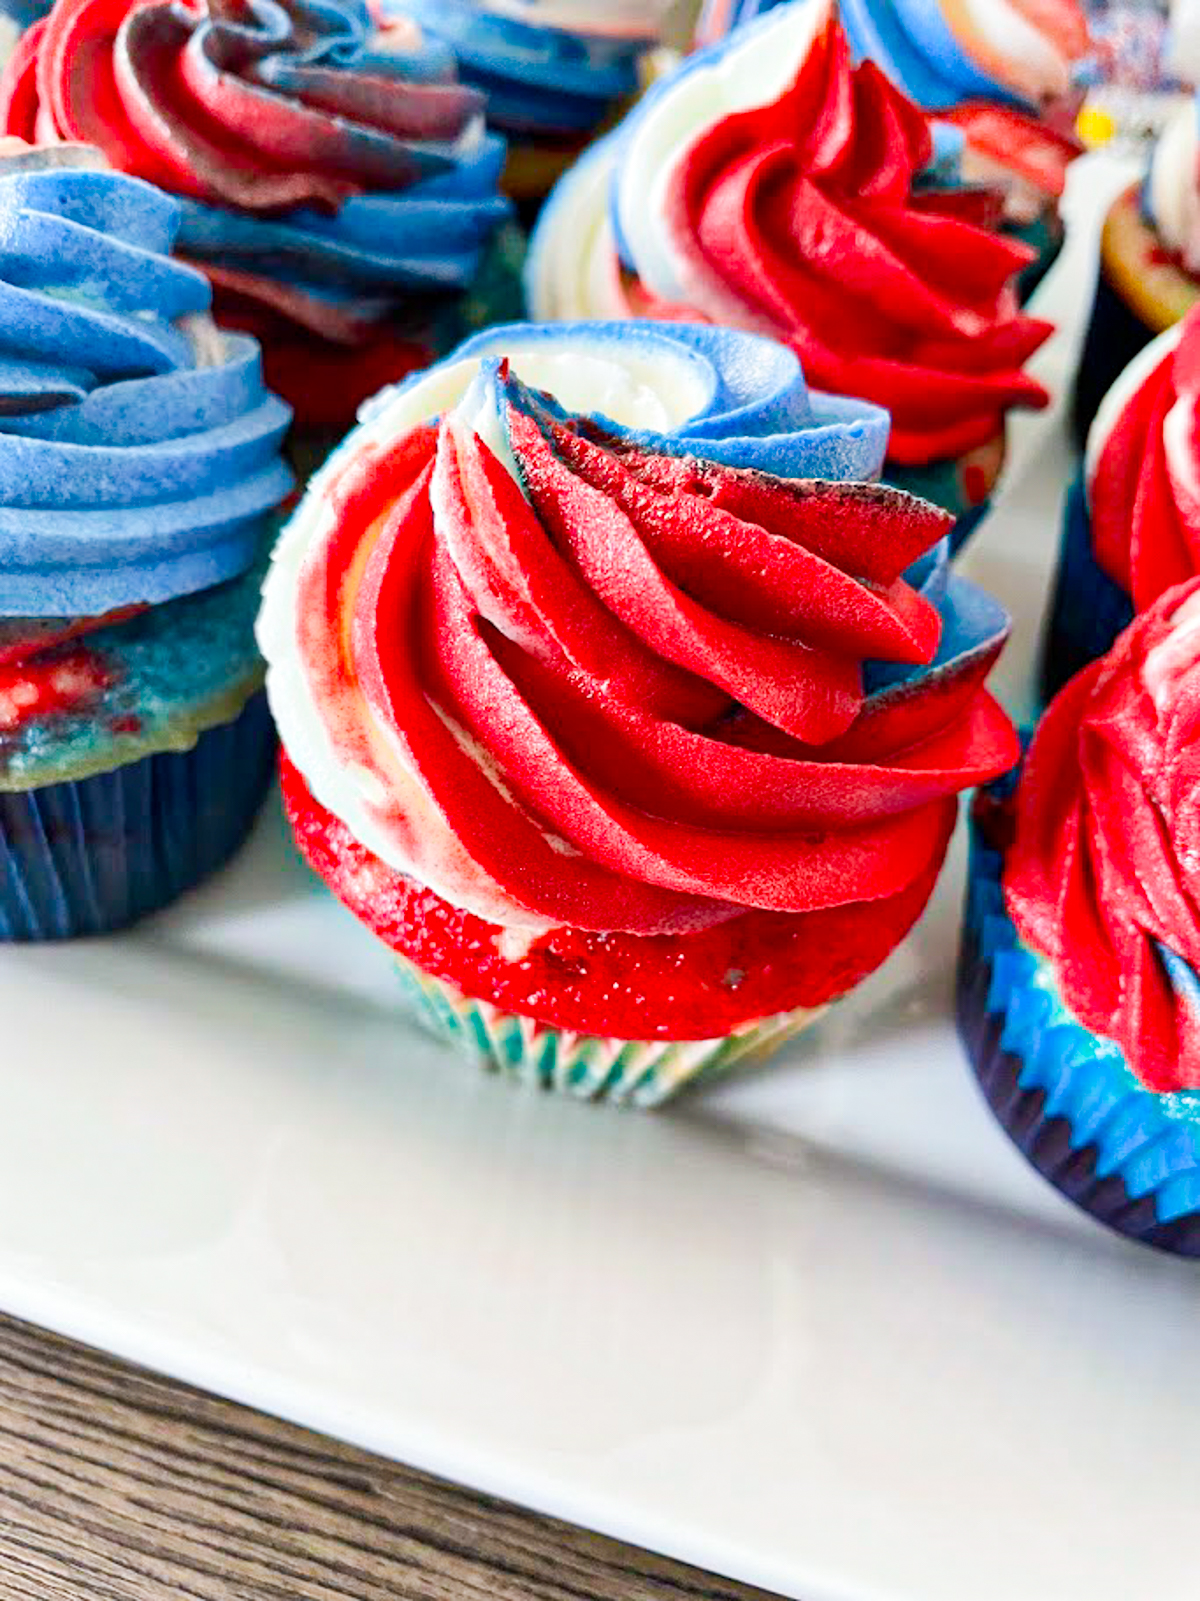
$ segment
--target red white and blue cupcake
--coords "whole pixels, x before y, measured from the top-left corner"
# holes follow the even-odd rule
[[[1072,128],[1081,95],[1073,79],[1089,48],[1088,22],[1079,0],[839,0],[839,11],[855,60],[871,59],[920,107],[959,130],[963,140],[961,171],[964,178],[1003,185],[1005,227],[1038,253],[1021,275],[1021,298],[1027,299],[1062,249],[1063,227],[1059,211],[1068,165],[1083,149]],[[709,0],[698,27],[697,37],[708,44],[772,8],[779,0]]]
[[[503,187],[518,202],[538,203],[608,120],[628,103],[639,87],[639,66],[659,42],[671,0],[381,0],[385,16],[415,19],[425,36],[445,44],[456,59],[460,78],[486,95],[488,124],[506,137],[509,149]]]
[[[103,170],[100,156],[75,146],[40,150],[0,141],[0,941],[57,939],[119,928],[164,905],[223,863],[244,839],[270,781],[275,748],[252,627],[275,512],[292,482],[279,453],[289,410],[263,387],[255,341],[218,330],[206,314],[211,293],[202,275],[168,256],[180,218],[177,202],[141,181]]]
[[[284,797],[301,850],[337,895],[395,954],[415,1009],[490,1065],[574,1094],[651,1103],[786,1039],[880,964],[921,913],[939,872],[962,790],[1009,768],[1018,754],[1014,730],[982,684],[1007,634],[1007,616],[986,594],[948,572],[945,512],[871,480],[881,465],[888,420],[875,406],[809,392],[794,351],[756,336],[698,325],[600,323],[495,329],[379,401],[313,481],[275,552],[259,624],[271,702],[284,744]]]
[[[4,131],[38,143],[80,140],[99,147],[113,167],[146,179],[179,197],[183,212],[177,250],[203,268],[214,288],[216,317],[225,326],[253,332],[263,345],[268,379],[307,427],[345,430],[363,397],[450,348],[493,311],[488,294],[504,295],[503,273],[490,290],[479,280],[490,243],[511,209],[497,191],[504,160],[503,140],[485,131],[482,94],[455,81],[449,54],[403,32],[376,33],[363,0],[275,0],[269,5],[201,3],[186,7],[136,0],[98,7],[89,0],[55,0],[46,17],[26,31],[0,82],[0,121]]]
[[[1062,1193],[1112,1229],[1164,1249],[1200,1258],[1200,728],[1200,578],[1169,589],[1120,636],[1110,653],[1070,681],[1040,722],[1014,790],[981,796],[976,807],[959,990],[959,1026],[984,1094],[1008,1134],[1027,1157]]]
[[[1156,339],[1132,361],[1103,402],[1090,431],[1083,468],[1067,499],[1062,547],[1044,659],[1044,684],[1051,695],[1082,667],[1105,653],[1134,615],[1150,606],[1162,592],[1200,572],[1200,307]]]
[[[863,395],[892,414],[886,481],[930,498],[959,518],[959,541],[982,513],[1004,459],[1006,415],[1012,407],[1043,407],[1049,396],[1024,367],[1051,327],[1020,312],[1013,282],[1032,252],[994,230],[1000,204],[997,192],[941,181],[929,120],[868,61],[854,68],[846,35],[827,0],[785,4],[694,57],[651,89],[619,130],[584,159],[557,187],[532,236],[526,293],[539,320],[591,316],[693,317],[773,335],[796,350],[811,381],[828,391]]]

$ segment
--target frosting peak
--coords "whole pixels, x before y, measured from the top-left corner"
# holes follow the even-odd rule
[[[1011,280],[1031,255],[986,227],[993,198],[982,192],[940,188],[926,176],[935,151],[927,118],[868,61],[853,68],[846,38],[829,3],[813,0],[783,7],[700,54],[653,88],[615,136],[556,189],[532,242],[528,279],[531,304],[540,318],[573,317],[594,309],[659,317],[690,314],[771,334],[795,348],[810,378],[824,389],[862,395],[892,412],[891,460],[910,465],[962,454],[998,435],[1010,405],[1045,405],[1048,396],[1022,369],[1050,328],[1019,313]],[[612,223],[602,218],[611,173]]]
[[[1120,638],[1109,656],[1077,676],[1052,703],[1036,733],[1018,791],[1016,838],[1006,866],[1006,894],[1011,914],[1023,938],[1053,964],[1065,1002],[1085,1026],[1116,1041],[1139,1080],[1159,1093],[1200,1089],[1200,677],[1200,578],[1166,591]]]

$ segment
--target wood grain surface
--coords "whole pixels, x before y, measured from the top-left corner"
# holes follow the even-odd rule
[[[764,1594],[487,1498],[155,1376],[0,1316],[0,1601],[668,1601],[768,1601]]]

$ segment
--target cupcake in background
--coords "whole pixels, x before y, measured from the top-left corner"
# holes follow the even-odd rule
[[[649,1104],[780,1043],[873,970],[907,932],[931,894],[954,823],[958,792],[1008,768],[1018,755],[1012,726],[981,686],[1008,630],[1002,608],[947,570],[946,514],[912,496],[868,482],[881,463],[887,418],[871,405],[808,392],[794,352],[756,336],[698,325],[600,323],[493,330],[371,406],[365,421],[317,474],[275,553],[258,630],[283,747],[285,801],[302,853],[346,905],[393,950],[417,1015],[494,1067],[572,1094]]]
[[[1083,150],[1073,127],[1082,96],[1073,79],[1090,46],[1086,15],[1077,0],[981,0],[963,5],[926,0],[839,0],[839,11],[855,61],[872,60],[920,107],[960,130],[963,140],[961,168],[963,179],[1003,185],[1005,228],[1036,251],[1019,280],[1022,298],[1027,299],[1062,249],[1063,227],[1059,209],[1068,165]],[[700,42],[711,43],[779,2],[771,0],[709,0],[696,31]]]
[[[209,287],[202,275],[169,256],[180,218],[177,202],[144,182],[106,170],[96,152],[65,144],[48,150],[0,141],[0,908],[0,941],[55,939],[119,928],[166,904],[224,862],[245,837],[271,778],[274,744],[252,625],[275,512],[292,484],[279,452],[289,410],[263,387],[258,346],[245,335],[223,333],[208,318]]]
[[[507,138],[509,149],[503,187],[517,202],[535,207],[603,126],[629,102],[639,87],[639,68],[659,43],[672,0],[379,0],[385,18],[413,18],[427,37],[440,41],[453,53],[461,80],[486,96],[488,124]]]
[[[1083,443],[1101,401],[1130,362],[1151,340],[1180,321],[1200,298],[1200,102],[1191,97],[1178,106],[1155,143],[1145,181],[1130,187],[1111,205],[1102,230],[1098,284],[1076,382],[1074,420],[1078,441]]]
[[[959,543],[982,513],[1004,460],[1006,415],[1013,406],[1044,407],[1049,396],[1024,365],[1052,329],[1019,311],[1014,278],[1033,257],[1027,248],[995,231],[996,192],[944,182],[928,120],[870,61],[852,68],[847,38],[828,0],[793,0],[690,59],[651,89],[614,135],[600,144],[556,187],[531,240],[525,283],[532,314],[543,320],[590,316],[695,317],[771,334],[794,347],[810,381],[827,391],[861,395],[892,413],[886,480],[934,501],[957,517]]]
[[[1102,402],[1089,434],[1084,465],[1069,494],[1044,661],[1044,681],[1047,696],[1107,650],[1136,613],[1147,609],[1165,590],[1200,573],[1200,309],[1196,308],[1137,355]]]
[[[56,0],[45,19],[26,31],[0,82],[0,118],[6,132],[42,143],[79,139],[97,145],[115,168],[147,179],[179,197],[183,211],[177,250],[209,276],[221,325],[253,332],[262,343],[268,381],[295,406],[298,422],[311,430],[344,429],[364,397],[454,345],[473,321],[492,314],[475,289],[490,243],[511,209],[496,190],[504,159],[503,140],[484,131],[483,96],[454,80],[450,55],[407,29],[376,36],[362,0],[312,4],[291,0],[243,13],[205,0],[189,8],[132,0],[100,9],[84,0]]]
[[[1122,1234],[1187,1256],[1200,1257],[1200,778],[1200,578],[1169,589],[1120,636],[1110,653],[1070,681],[1040,722],[1014,792],[982,795],[977,803],[958,994],[960,1029],[983,1092],[1004,1128],[1030,1162],[1071,1200]]]

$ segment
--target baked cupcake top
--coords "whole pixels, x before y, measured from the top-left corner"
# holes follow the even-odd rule
[[[658,41],[671,0],[490,0],[385,0],[385,14],[415,18],[425,33],[447,45],[457,60],[462,79],[486,94],[489,123],[514,138],[581,136],[594,130],[614,105],[633,93],[638,85],[638,58]]]
[[[889,459],[908,466],[960,455],[1000,435],[1008,407],[1045,405],[1047,393],[1022,367],[1051,328],[1020,313],[1011,280],[1032,254],[983,225],[997,216],[994,194],[940,185],[929,172],[935,149],[927,118],[868,62],[852,69],[845,34],[826,0],[785,5],[694,57],[652,89],[613,137],[596,148],[557,187],[532,240],[526,287],[535,316],[548,319],[595,315],[696,316],[777,336],[795,348],[811,381],[826,390],[864,395],[893,415]]]
[[[353,344],[405,299],[461,291],[472,282],[488,238],[509,209],[497,192],[504,142],[484,131],[482,95],[454,80],[450,55],[405,29],[376,38],[364,0],[246,0],[240,5],[165,6],[152,0],[125,0],[101,8],[88,0],[56,0],[47,17],[24,35],[0,82],[0,117],[6,131],[45,143],[77,139],[97,145],[114,167],[149,180],[180,197],[184,207],[179,251],[203,264],[230,315],[259,332],[262,319],[297,325],[327,339]]]
[[[1056,698],[1038,726],[1017,792],[1015,837],[1006,859],[1005,892],[1008,909],[1023,940],[1050,963],[1064,1002],[1085,1027],[1115,1042],[1142,1085],[1161,1093],[1200,1089],[1200,649],[1200,578],[1166,591],[1119,639],[1108,656],[1078,675]]]
[[[981,686],[1008,628],[1001,608],[946,569],[946,514],[897,490],[808,476],[863,461],[866,441],[881,442],[873,407],[821,426],[793,355],[758,337],[701,327],[596,325],[492,330],[419,379],[386,394],[315,479],[277,549],[258,626],[272,704],[286,748],[313,797],[373,859],[372,898],[378,916],[415,880],[451,907],[532,936],[553,926],[641,934],[699,932],[750,909],[792,914],[870,901],[883,907],[937,870],[961,789],[1012,763],[1012,727]],[[787,478],[758,470],[787,456]]]
[[[10,140],[0,150],[0,617],[48,618],[97,614],[193,592],[245,571],[256,558],[263,515],[280,503],[292,481],[278,453],[289,413],[262,385],[258,348],[251,338],[219,332],[208,318],[209,287],[200,274],[169,256],[180,214],[176,202],[144,182],[104,170],[97,154],[71,145],[36,151]]]
[[[1154,340],[1130,363],[1104,400],[1089,433],[1085,469],[1093,554],[1100,568],[1131,597],[1136,611],[1144,610],[1165,590],[1200,572],[1200,314],[1198,309]]]

